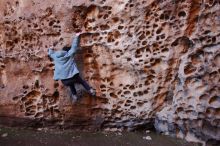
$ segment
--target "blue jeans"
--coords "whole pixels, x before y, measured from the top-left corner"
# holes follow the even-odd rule
[[[74,85],[76,83],[80,83],[88,92],[91,88],[86,81],[83,80],[79,75],[79,73],[77,73],[77,74],[72,77],[73,78],[65,79],[61,80],[61,81],[65,86],[69,86],[73,95],[76,95],[77,94],[76,89]]]

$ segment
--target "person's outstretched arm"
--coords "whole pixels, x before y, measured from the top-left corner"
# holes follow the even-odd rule
[[[80,32],[79,34],[78,32],[73,40],[71,47],[71,49],[69,50],[67,55],[69,56],[73,56],[75,52],[76,52],[79,47],[80,36]]]
[[[54,58],[55,53],[54,55],[54,49],[53,51],[50,47],[48,50],[48,54],[53,60]]]

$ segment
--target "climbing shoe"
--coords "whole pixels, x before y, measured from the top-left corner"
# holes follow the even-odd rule
[[[96,94],[95,90],[92,88],[89,90],[89,93],[90,95],[95,96]]]
[[[78,100],[78,96],[76,95],[72,95],[71,98],[72,103],[74,103]]]

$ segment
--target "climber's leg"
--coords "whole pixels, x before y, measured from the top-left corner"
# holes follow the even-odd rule
[[[65,79],[60,81],[66,86],[69,86],[73,95],[76,95],[77,94],[74,84],[74,82],[73,78],[69,78],[71,79]]]
[[[79,75],[80,74],[76,74],[74,77],[74,78],[76,81],[77,82],[83,85],[84,88],[89,91],[91,87],[87,84],[88,83],[84,81]]]
[[[78,99],[77,93],[75,87],[73,78],[69,78],[71,79],[65,79],[60,81],[64,84],[64,85],[70,87],[71,93],[73,94],[70,95],[71,97],[72,102],[75,103]]]
[[[74,84],[73,84],[69,86],[73,95],[76,95],[77,94]]]
[[[86,81],[83,80],[79,75],[80,74],[76,74],[74,77],[75,80],[81,84],[82,84],[85,89],[93,96],[95,96],[95,92],[94,89],[91,88]]]

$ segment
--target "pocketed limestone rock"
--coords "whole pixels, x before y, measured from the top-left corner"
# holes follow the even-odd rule
[[[215,0],[206,1],[188,0],[165,0],[161,1],[153,0],[107,0],[80,0],[76,1],[68,0],[64,1],[54,0],[41,1],[37,0],[0,0],[0,7],[0,117],[0,123],[10,125],[36,126],[92,129],[119,129],[132,130],[144,127],[148,128],[154,126],[158,131],[192,141],[201,141],[209,143],[218,143],[220,139],[220,87],[219,83],[220,79],[220,36],[219,1]],[[54,81],[52,77],[54,68],[52,61],[47,57],[47,49],[52,46],[57,50],[66,45],[70,45],[73,36],[82,29],[87,32],[81,36],[81,48],[74,56],[82,77],[97,91],[97,97],[95,98],[89,96],[79,84],[76,89],[82,93],[82,99],[77,103],[72,105],[69,98],[69,89],[59,81]]]

